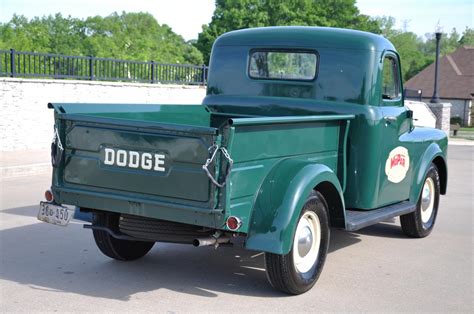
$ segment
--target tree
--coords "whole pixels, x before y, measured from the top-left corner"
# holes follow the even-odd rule
[[[393,37],[401,33],[401,31],[396,29],[395,30],[395,25],[396,21],[394,17],[388,16],[385,16],[381,17],[377,17],[376,20],[381,30],[381,33],[384,37],[389,38]]]
[[[182,37],[173,32],[169,26],[159,24],[152,15],[145,13],[123,13],[114,13],[106,17],[95,16],[83,20],[70,17],[64,17],[60,14],[40,18],[36,17],[29,21],[23,16],[14,15],[11,21],[0,25],[0,49],[15,49],[19,51],[28,51],[54,53],[70,55],[92,55],[98,57],[148,61],[152,60],[165,63],[179,63],[202,64],[203,60],[202,55],[191,43],[186,43]]]
[[[401,66],[403,78],[406,81],[428,65],[433,62],[433,55],[427,55],[422,52],[422,48],[424,43],[420,37],[415,34],[411,32],[397,32],[389,38],[390,40],[396,48],[400,56],[401,62]]]
[[[195,45],[202,53],[206,64],[209,59],[212,45],[217,37],[228,31],[252,27],[296,25],[309,26],[324,26],[350,28],[380,33],[380,28],[377,21],[365,15],[360,14],[355,4],[355,0],[295,0],[291,1],[271,0],[217,0],[215,10],[211,22],[207,25],[203,25],[202,30]]]
[[[0,25],[0,35],[1,39],[0,44],[0,49],[6,49],[10,48],[30,50],[33,45],[33,40],[32,36],[29,36],[28,31],[24,28],[28,24],[28,20],[24,16],[20,16],[14,15],[9,23],[4,25]]]
[[[392,17],[383,17],[377,17],[376,19],[381,29],[382,35],[389,39],[393,44],[399,53],[401,60],[403,77],[405,81],[411,78],[430,64],[434,62],[436,50],[436,41],[434,33],[425,34],[425,40],[413,33],[408,31],[395,28],[395,19]],[[440,50],[441,55],[445,55],[454,52],[460,45],[474,45],[474,30],[467,27],[461,36],[454,27],[450,33],[443,33],[442,36]]]
[[[440,48],[440,54],[443,55],[449,54],[455,51],[460,45],[459,41],[460,39],[460,35],[454,27],[450,33],[442,33]],[[435,56],[436,48],[436,39],[434,33],[425,33],[426,41],[424,45],[423,44],[422,50],[424,54],[429,55]]]
[[[474,47],[474,29],[465,27],[466,28],[461,37],[459,41],[460,44],[463,45]]]

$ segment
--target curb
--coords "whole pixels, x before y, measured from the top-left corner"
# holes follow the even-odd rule
[[[0,178],[3,179],[17,177],[33,175],[44,174],[51,173],[52,167],[50,161],[45,163],[29,164],[23,165],[4,167],[0,167]]]

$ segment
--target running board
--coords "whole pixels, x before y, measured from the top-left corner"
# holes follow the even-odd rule
[[[407,201],[372,210],[346,210],[346,231],[355,231],[388,219],[414,212],[416,209],[416,205]]]

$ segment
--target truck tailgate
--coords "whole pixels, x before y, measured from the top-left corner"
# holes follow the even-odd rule
[[[56,120],[64,145],[64,160],[57,177],[59,186],[80,191],[126,196],[137,201],[154,201],[177,203],[183,203],[194,206],[212,208],[214,204],[214,187],[210,184],[207,176],[201,167],[209,156],[208,148],[217,140],[217,129],[198,125],[174,124],[130,118],[130,112],[127,113],[127,119],[121,119],[119,113],[113,119],[108,115],[91,115],[75,113],[67,113],[67,108],[65,113],[56,115]]]

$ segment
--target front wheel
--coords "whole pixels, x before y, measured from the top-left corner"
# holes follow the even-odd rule
[[[154,244],[154,242],[124,240],[115,238],[105,231],[101,230],[93,230],[93,235],[97,246],[104,255],[117,260],[128,261],[138,259],[144,256],[150,251]],[[119,215],[106,213],[94,213],[93,218],[94,225],[95,224],[107,227],[115,231],[118,230]]]
[[[268,280],[275,289],[291,294],[300,294],[305,292],[312,288],[318,279],[324,265],[328,249],[330,232],[329,225],[327,205],[323,196],[318,191],[313,191],[307,200],[301,212],[293,240],[292,250],[287,255],[281,255],[270,253],[265,253],[265,263]]]
[[[420,238],[428,236],[434,227],[437,215],[440,195],[440,181],[437,166],[432,163],[426,175],[425,179],[415,212],[400,216],[400,220],[402,229],[405,234],[410,237]]]

